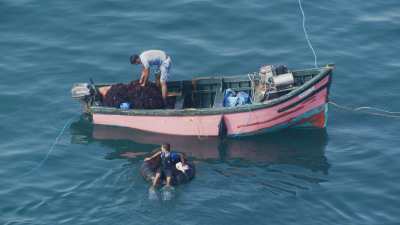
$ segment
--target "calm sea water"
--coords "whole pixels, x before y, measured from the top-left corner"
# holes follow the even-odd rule
[[[150,136],[124,129],[93,126],[79,118],[79,105],[70,98],[70,87],[75,82],[85,82],[91,77],[98,82],[125,82],[138,78],[139,68],[133,68],[128,62],[129,54],[148,49],[165,49],[173,58],[173,79],[189,79],[194,76],[217,74],[240,74],[256,71],[261,64],[286,63],[292,68],[313,67],[313,56],[306,43],[301,25],[301,15],[297,0],[249,1],[194,0],[146,1],[99,1],[1,0],[0,8],[0,224],[231,224],[399,224],[400,164],[400,120],[343,111],[330,107],[327,130],[300,131],[294,130],[247,139],[220,141],[215,139],[177,138],[154,135]],[[328,1],[303,0],[309,35],[318,55],[319,64],[333,63],[337,65],[331,91],[331,100],[349,106],[369,105],[400,112],[400,75],[400,2],[396,0],[348,1],[344,0]],[[193,182],[177,188],[171,201],[149,200],[148,186],[137,172],[144,155],[165,140],[170,141],[176,150],[184,151],[197,162],[198,174]],[[50,147],[69,118],[74,118],[72,125],[67,127],[53,151],[47,156]]]

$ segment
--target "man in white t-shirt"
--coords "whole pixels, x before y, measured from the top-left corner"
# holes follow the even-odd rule
[[[169,72],[171,65],[171,58],[164,51],[158,50],[149,50],[143,52],[139,55],[136,54],[131,56],[130,59],[131,64],[142,64],[143,68],[139,82],[142,86],[145,86],[148,80],[150,72],[150,67],[154,67],[160,70],[160,79],[162,94],[163,99],[165,104],[168,94],[167,83],[169,76]]]

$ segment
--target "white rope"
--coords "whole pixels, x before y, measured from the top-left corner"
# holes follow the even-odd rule
[[[365,107],[360,107],[353,109],[356,111],[360,111],[365,109],[369,110],[367,109],[383,112],[389,114],[400,114],[400,112],[396,112],[384,110],[379,108],[374,107],[364,106]]]
[[[307,32],[305,25],[306,19],[304,11],[302,7],[302,5],[301,0],[298,0],[299,5],[302,15],[303,19],[302,23],[303,29],[305,36],[306,39],[309,47],[311,50],[314,56],[314,64],[315,68],[318,68],[317,57],[316,53],[312,45]]]
[[[328,103],[340,109],[342,109],[348,111],[359,112],[372,115],[390,118],[400,118],[400,115],[396,115],[396,114],[400,114],[400,112],[396,112],[384,110],[379,108],[366,106],[361,107],[353,108],[346,106],[341,105],[331,101]],[[364,111],[366,110],[374,110],[379,112],[374,112]]]
[[[23,177],[27,175],[40,168],[47,160],[54,149],[55,146],[57,145],[60,138],[63,134],[65,130],[67,127],[75,117],[76,116],[74,116],[67,121],[62,129],[58,135],[49,149],[47,153],[43,159],[33,168],[29,171],[22,175],[21,177]]]

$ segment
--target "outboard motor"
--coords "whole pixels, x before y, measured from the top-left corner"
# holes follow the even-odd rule
[[[91,91],[90,87],[88,83],[77,83],[75,84],[74,84],[71,90],[71,94],[73,99],[80,100],[84,100],[91,96]]]
[[[89,106],[92,105],[95,99],[95,91],[92,85],[91,85],[87,83],[75,83],[72,88],[71,91],[72,98],[79,101],[81,103],[83,111],[87,114],[89,110]]]

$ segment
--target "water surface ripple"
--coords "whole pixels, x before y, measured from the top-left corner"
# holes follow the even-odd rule
[[[159,48],[166,50],[174,59],[173,79],[185,79],[205,75],[238,74],[256,71],[261,64],[285,63],[294,68],[313,67],[313,56],[303,35],[301,15],[297,0],[263,1],[259,0],[239,1],[216,0],[126,1],[96,1],[2,0],[0,4],[0,122],[0,165],[0,224],[174,224],[363,224],[396,224],[400,220],[397,211],[400,207],[399,197],[399,120],[341,111],[330,107],[328,128],[321,131],[303,131],[295,130],[247,139],[221,141],[211,138],[204,140],[151,136],[123,129],[92,126],[79,118],[79,105],[70,99],[69,89],[73,83],[85,81],[92,77],[96,82],[125,82],[138,78],[139,69],[128,65],[128,55],[147,49]],[[398,0],[347,1],[343,0],[331,1],[302,0],[307,19],[306,25],[320,64],[333,63],[337,65],[331,90],[331,100],[350,106],[368,105],[400,112],[399,96],[400,4]],[[143,156],[165,140],[171,141],[175,149],[183,151],[196,161],[198,169],[197,177],[192,183],[177,188],[172,201],[149,200],[147,185],[138,173]],[[74,118],[49,158],[36,170],[26,176],[21,176],[38,166],[66,121]]]

